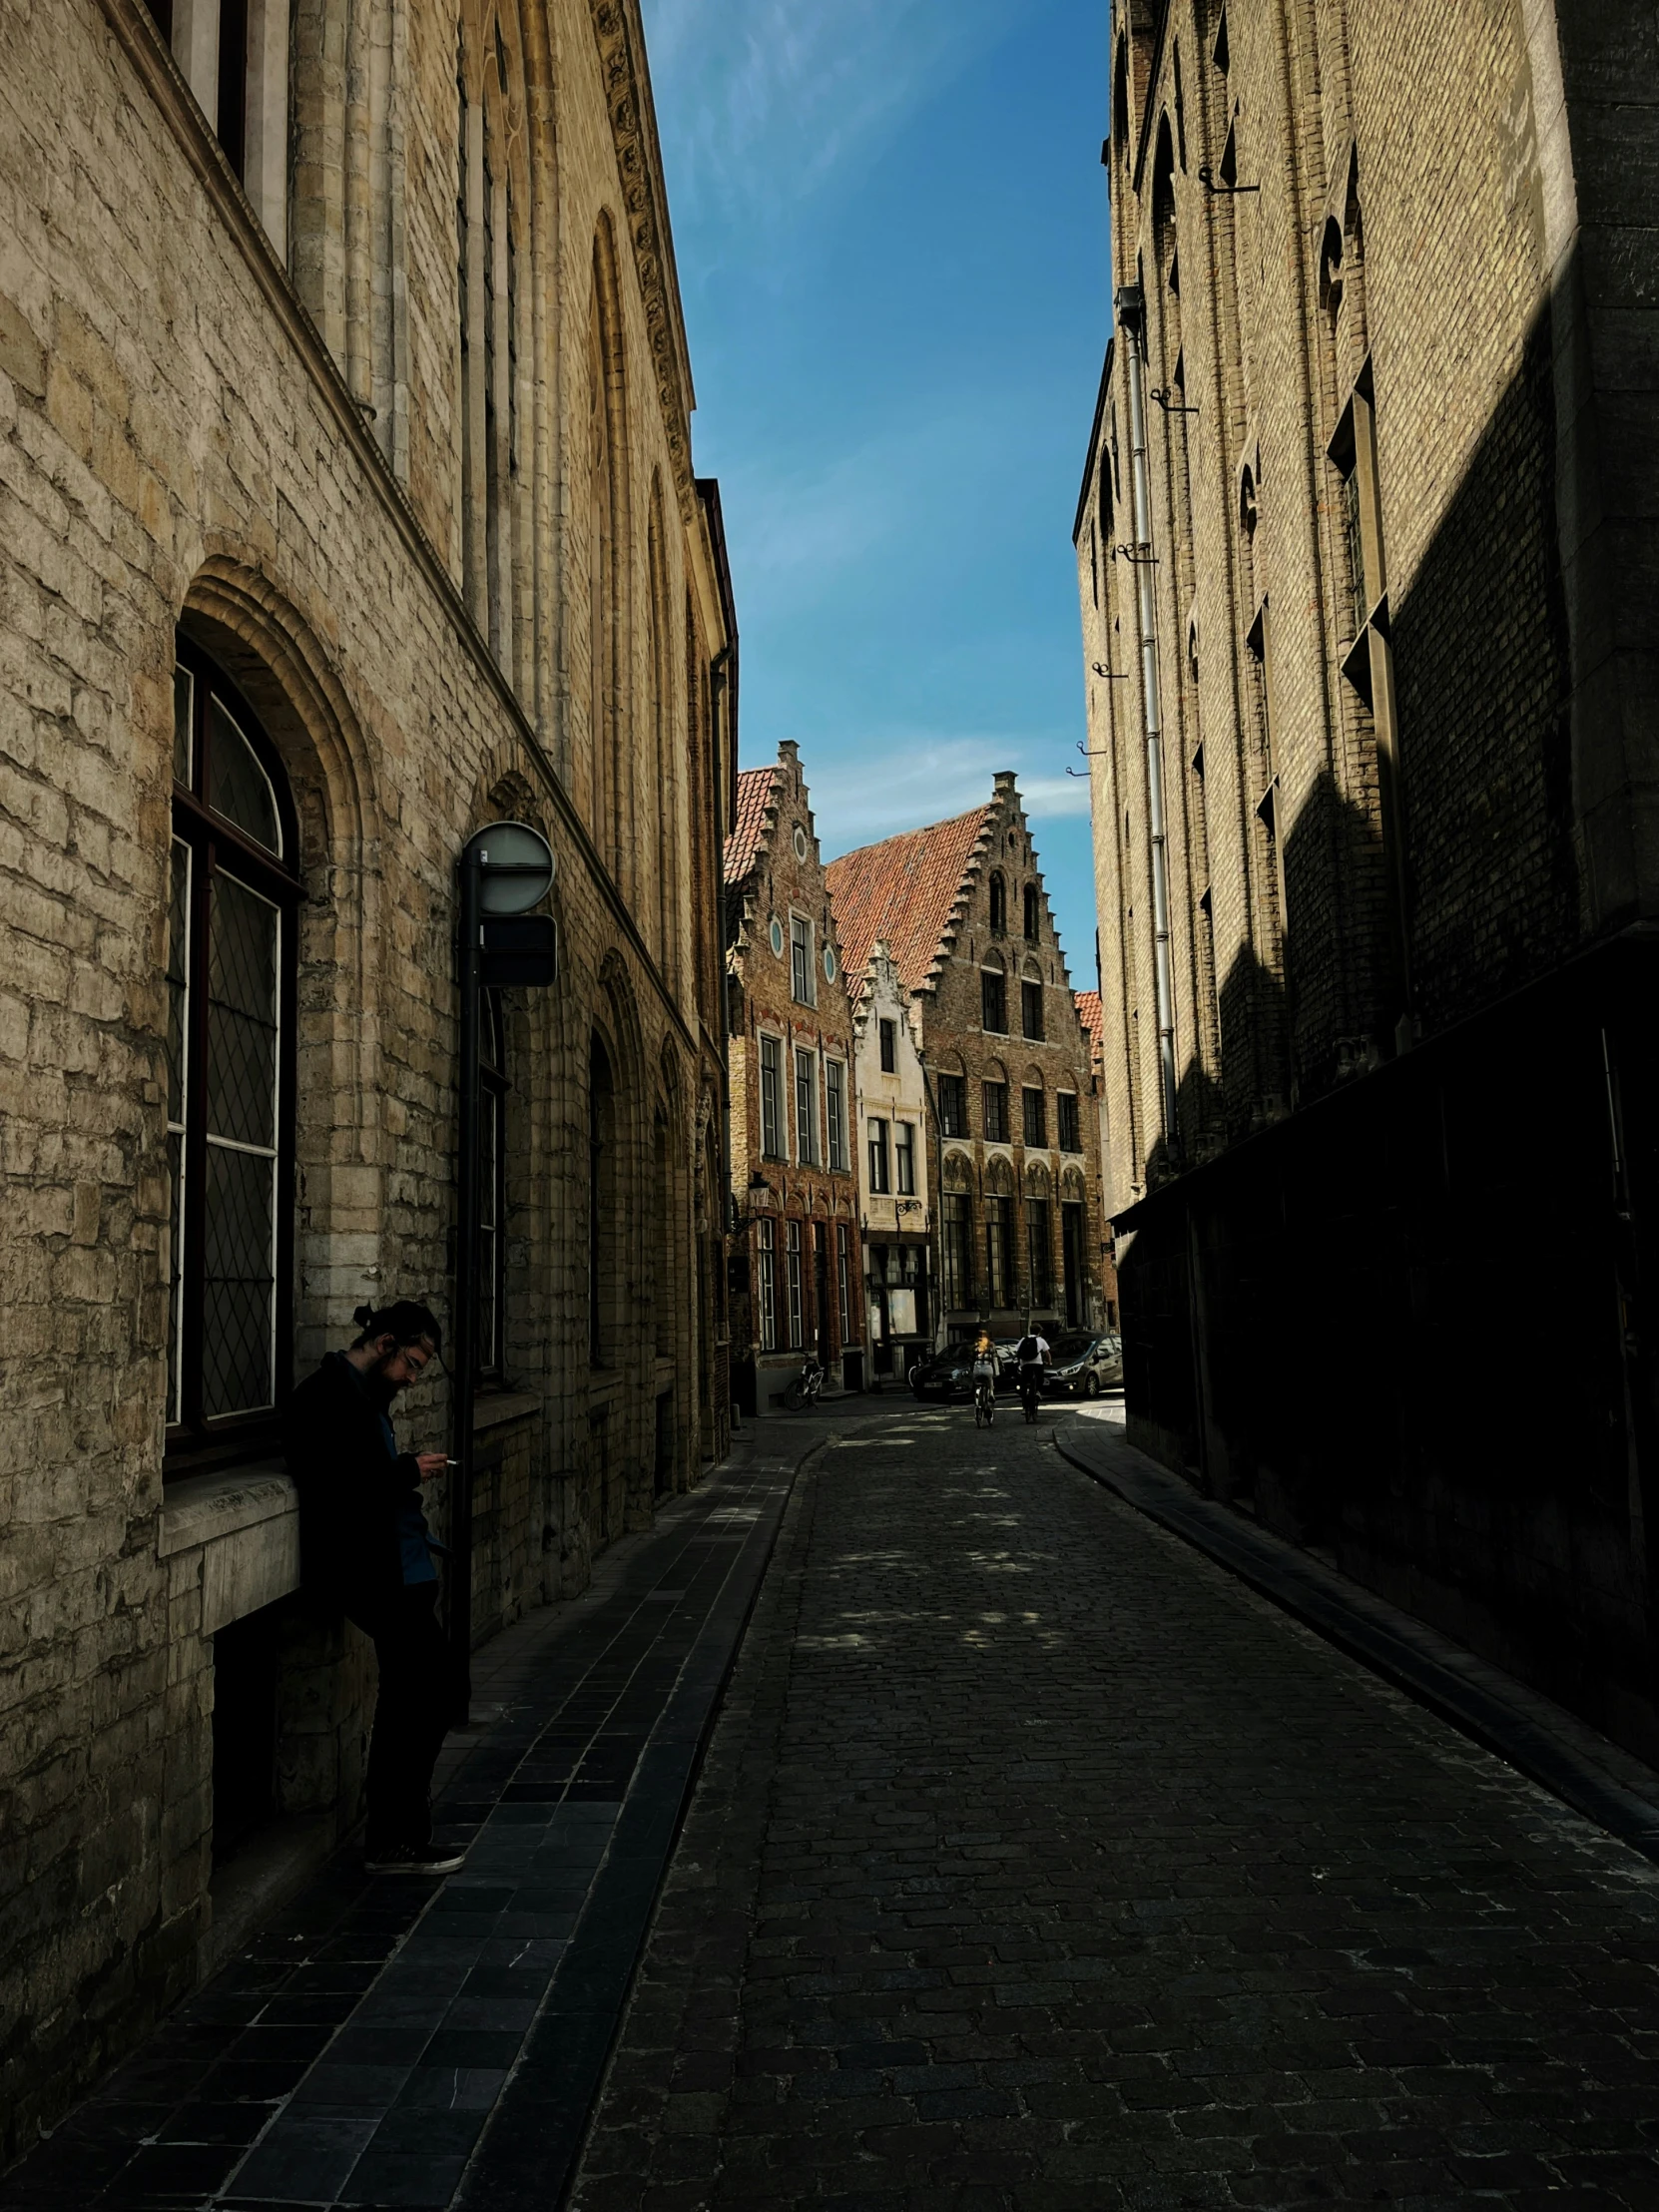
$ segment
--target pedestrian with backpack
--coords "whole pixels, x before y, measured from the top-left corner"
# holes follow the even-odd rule
[[[1052,1361],[1051,1347],[1032,1325],[1016,1347],[1015,1359],[1018,1370],[1020,1397],[1027,1421],[1036,1421],[1038,1401],[1041,1397],[1043,1369]]]

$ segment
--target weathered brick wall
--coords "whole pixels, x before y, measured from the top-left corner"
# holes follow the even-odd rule
[[[1090,720],[1112,1206],[1124,1219],[1126,1369],[1131,1435],[1541,1683],[1652,1756],[1649,1543],[1659,1462],[1659,1342],[1648,1294],[1655,1143],[1650,942],[1659,885],[1651,700],[1659,634],[1650,593],[1659,467],[1647,430],[1656,394],[1652,204],[1659,26],[1635,0],[1302,0],[1291,6],[1177,0],[1121,14],[1109,161],[1116,281],[1144,291],[1150,529],[1131,516],[1130,328],[1109,355],[1076,525]],[[1150,577],[1162,701],[1177,1096],[1173,1130],[1161,1094],[1138,577]],[[1536,1222],[1550,1219],[1541,1291]]]
[[[1100,1183],[1099,1129],[1089,1045],[1077,1016],[1067,964],[1048,904],[1035,845],[1013,775],[998,775],[993,810],[971,864],[948,952],[932,989],[919,994],[923,1045],[931,1077],[958,1071],[967,1081],[968,1137],[943,1139],[940,1195],[965,1190],[972,1199],[974,1300],[951,1316],[957,1328],[983,1315],[999,1333],[1024,1322],[1033,1309],[1025,1200],[1039,1194],[1049,1204],[1051,1300],[1040,1312],[1064,1316],[1062,1204],[1081,1204],[1085,1228],[1085,1275],[1081,1326],[1104,1328],[1110,1275]],[[992,1161],[1005,1162],[1012,1197],[1009,1304],[995,1310],[987,1303],[984,1201]],[[982,1027],[981,970],[988,956],[1005,966],[1007,1031],[993,1034]],[[986,1081],[1007,1083],[1008,1141],[986,1142],[982,1088]],[[1029,1147],[1024,1143],[1021,1093],[1027,1086],[1044,1092],[1047,1144]],[[1023,1036],[1020,981],[1028,975],[1043,986],[1043,1038]],[[1057,1094],[1063,1090],[1076,1096],[1081,1148],[1076,1154],[1059,1149]],[[993,871],[1003,877],[1007,919],[1001,931],[992,930],[990,882]],[[1037,934],[1029,942],[1023,933],[1025,885],[1037,889]]]
[[[1619,425],[1652,384],[1631,207],[1614,182],[1642,168],[1650,109],[1617,103],[1608,71],[1639,83],[1656,35],[1645,13],[1508,0],[1411,8],[1318,0],[1287,10],[1176,0],[1120,14],[1110,165],[1115,281],[1145,292],[1149,501],[1163,734],[1180,1130],[1171,1151],[1159,1084],[1142,687],[1138,652],[1127,359],[1118,334],[1089,456],[1076,532],[1089,700],[1114,1204],[1126,1205],[1171,1168],[1200,1160],[1559,963],[1586,938],[1652,908],[1659,886],[1649,830],[1655,754],[1636,702],[1655,642],[1620,580],[1653,513],[1654,465]],[[1342,469],[1327,455],[1366,361],[1375,409],[1385,632],[1396,698],[1399,812],[1391,824],[1382,781],[1371,659],[1356,644]]]
[[[673,1303],[667,1378],[688,1409],[713,1332],[694,1286],[694,1151],[709,1127],[709,1015],[687,967],[664,974],[664,936],[690,937],[691,745],[683,651],[688,600],[711,657],[727,643],[717,559],[689,472],[678,331],[635,11],[553,0],[541,43],[510,54],[538,165],[526,229],[522,536],[529,624],[502,665],[464,610],[481,604],[456,528],[455,22],[451,9],[313,10],[323,52],[347,13],[385,35],[373,78],[294,79],[296,124],[320,132],[317,232],[296,226],[294,271],[314,323],[252,219],[137,0],[73,0],[8,18],[0,163],[0,1098],[4,1111],[5,1542],[0,1569],[0,1746],[5,2151],[53,2113],[192,1975],[208,1922],[212,1644],[198,1611],[208,1555],[161,1555],[168,1207],[163,1057],[173,639],[180,622],[242,685],[285,763],[300,817],[294,1336],[298,1372],[345,1336],[360,1299],[448,1291],[454,1101],[451,877],[456,849],[478,823],[511,811],[543,826],[558,855],[559,982],[511,1011],[508,1379],[536,1401],[485,1496],[496,1581],[484,1619],[578,1586],[602,1537],[651,1512],[657,1299]],[[616,252],[618,751],[610,788],[628,795],[614,876],[596,850],[587,574],[587,346],[595,233],[609,216]],[[587,1370],[587,1074],[596,1028],[617,1072],[615,1202],[603,1227],[617,1331],[608,1378]],[[293,1758],[354,1802],[363,1706],[357,1659],[286,1677],[327,1755]],[[671,774],[660,777],[645,703],[652,683],[648,515],[661,485]],[[656,897],[660,791],[677,851],[678,914]],[[439,1382],[400,1414],[408,1435],[437,1439],[448,1417]],[[700,1438],[682,1419],[674,1480],[695,1478]],[[664,1213],[675,1222],[671,1281],[651,1273]],[[674,1133],[666,1181],[651,1153],[658,1108]],[[590,1415],[608,1412],[603,1496]]]
[[[764,1414],[799,1370],[803,1353],[787,1343],[786,1239],[790,1222],[802,1223],[806,1346],[826,1341],[832,1375],[843,1349],[861,1349],[865,1337],[858,1193],[860,1167],[852,1014],[810,797],[795,742],[781,744],[765,833],[743,883],[728,885],[738,926],[730,964],[741,1003],[741,1025],[730,1040],[733,1112],[732,1189],[748,1225],[746,1240],[750,1289],[737,1300],[733,1323],[734,1357],[755,1362],[757,1412]],[[763,1030],[781,1041],[786,1159],[766,1158],[762,1143],[759,1036]],[[819,1165],[802,1163],[793,1058],[798,1047],[819,1054]],[[764,1215],[775,1223],[779,1293],[778,1345],[772,1353],[761,1350],[757,1222]],[[824,1063],[831,1058],[844,1069],[846,1166],[837,1172],[830,1167]],[[812,922],[814,1005],[800,1003],[793,997],[790,931],[792,912]],[[836,1234],[846,1230],[850,1333],[843,1344],[839,1318]],[[818,1313],[814,1283],[814,1225],[825,1228],[828,1264],[826,1310]],[[782,955],[774,950],[771,934],[775,920],[784,934]],[[767,1179],[765,1191],[748,1187],[757,1172]]]

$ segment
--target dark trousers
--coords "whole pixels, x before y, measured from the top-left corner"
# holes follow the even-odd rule
[[[429,1791],[434,1765],[455,1710],[454,1677],[448,1646],[436,1617],[437,1583],[406,1586],[369,1606],[350,1609],[349,1617],[373,1639],[380,1672],[367,1772],[367,1845],[370,1853],[430,1843]]]

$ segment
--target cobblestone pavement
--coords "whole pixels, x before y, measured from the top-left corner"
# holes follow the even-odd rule
[[[917,1411],[834,1437],[800,1478],[660,1903],[575,2188],[578,2212],[832,2204],[841,2212],[1094,2212],[1126,2205],[1659,2207],[1659,1871],[1362,1669],[1062,1461],[1046,1421],[976,1433],[964,1411]]]

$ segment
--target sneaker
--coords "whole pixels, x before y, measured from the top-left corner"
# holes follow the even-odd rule
[[[465,1859],[465,1850],[424,1845],[378,1852],[370,1851],[365,1860],[364,1871],[369,1875],[406,1874],[446,1875],[461,1869]]]

